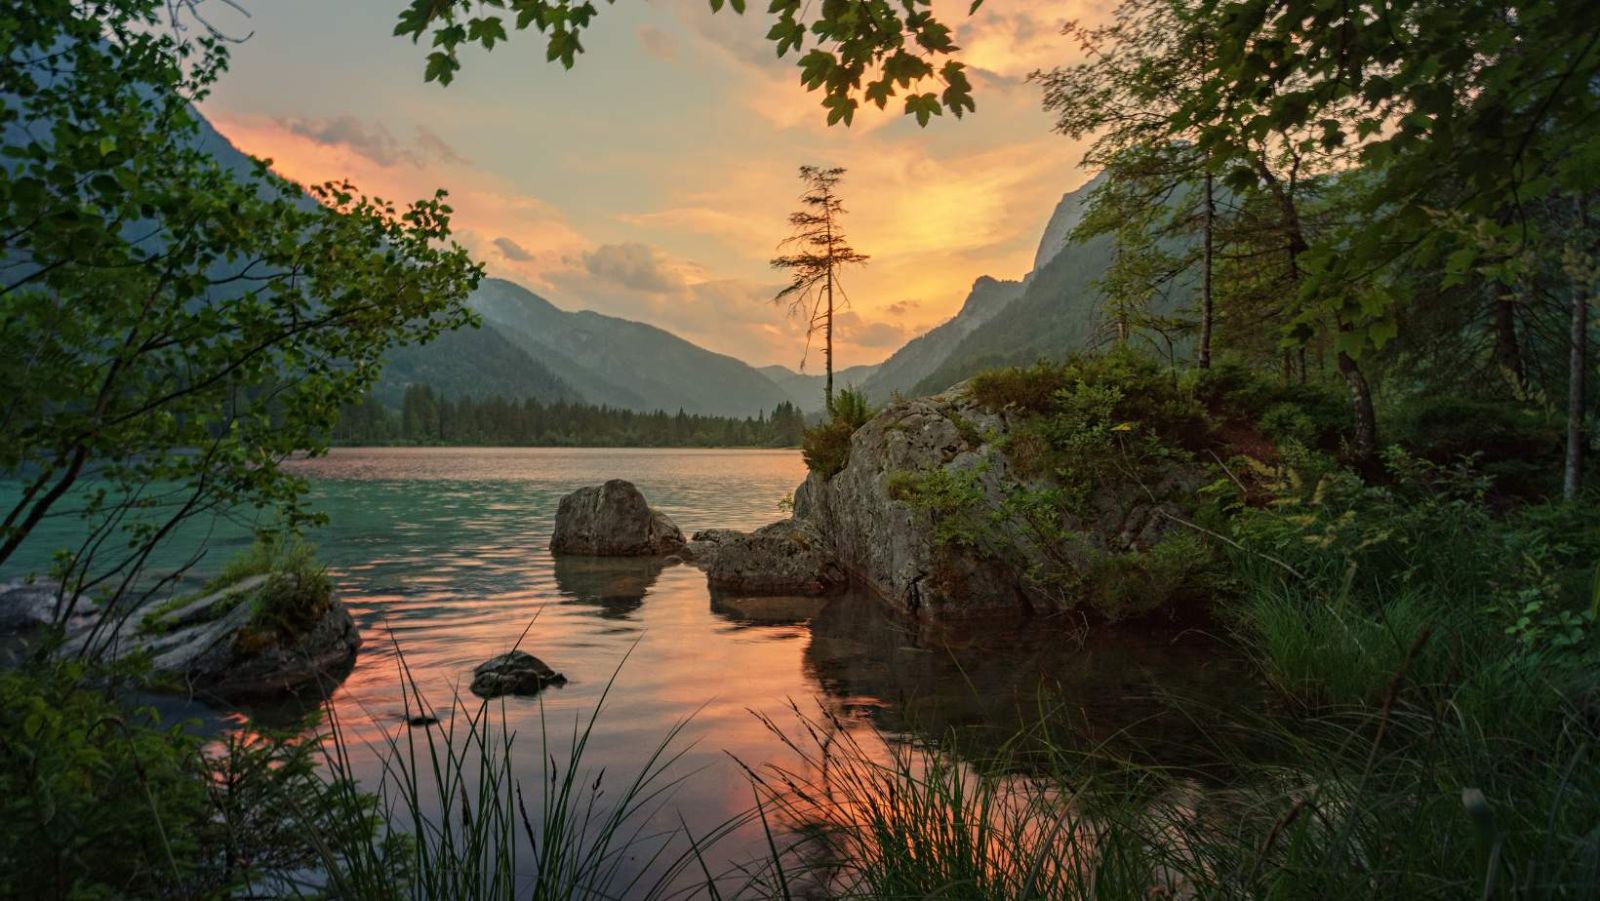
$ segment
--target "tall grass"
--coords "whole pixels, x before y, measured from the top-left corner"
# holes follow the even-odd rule
[[[329,784],[344,787],[343,803],[350,816],[379,815],[386,824],[379,840],[328,848],[326,859],[329,886],[337,896],[370,899],[661,899],[681,896],[699,884],[704,852],[738,827],[746,818],[734,816],[702,835],[691,836],[686,826],[662,827],[670,801],[690,774],[676,772],[685,751],[682,722],[667,731],[646,755],[638,770],[620,781],[603,769],[589,770],[583,761],[617,676],[615,672],[588,715],[574,718],[569,735],[554,732],[541,704],[540,730],[533,744],[505,728],[503,701],[452,699],[456,714],[442,720],[417,684],[402,655],[397,658],[405,693],[407,721],[432,724],[407,729],[366,750],[380,761],[383,777],[372,796],[358,786],[350,736],[331,712],[323,742]],[[540,785],[526,786],[513,772],[519,755],[540,760]]]
[[[1185,897],[1324,899],[1499,897],[1588,898],[1600,887],[1600,772],[1593,764],[1594,728],[1572,719],[1559,732],[1515,738],[1491,735],[1458,712],[1408,701],[1402,673],[1384,706],[1338,709],[1303,719],[1260,719],[1250,742],[1231,748],[1233,771],[1224,782],[1186,769],[1134,764],[1096,749],[1085,752],[1054,744],[1041,732],[1025,737],[1036,746],[1022,762],[1015,743],[974,754],[981,766],[962,764],[961,749],[945,744],[892,744],[885,756],[824,717],[798,719],[795,729],[772,728],[802,762],[751,771],[760,792],[763,818],[782,825],[792,838],[776,847],[762,878],[750,881],[750,897],[1014,899],[1137,899]]]

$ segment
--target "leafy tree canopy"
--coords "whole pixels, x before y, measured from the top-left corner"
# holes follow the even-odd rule
[[[0,11],[0,125],[5,136],[0,178],[0,381],[0,476],[21,486],[0,508],[0,564],[62,532],[38,528],[49,516],[81,519],[80,543],[21,556],[35,562],[55,551],[58,577],[73,597],[90,592],[109,602],[125,596],[157,548],[188,518],[251,507],[276,509],[292,524],[311,517],[299,504],[304,485],[278,465],[291,454],[323,450],[342,404],[358,399],[375,379],[384,353],[398,343],[423,340],[471,319],[463,303],[480,270],[449,237],[450,209],[441,194],[402,207],[333,182],[304,190],[269,173],[265,160],[240,173],[206,150],[192,104],[202,99],[227,62],[223,41],[175,28],[167,0],[41,0]]]
[[[828,0],[806,5],[799,0],[771,0],[767,10],[773,24],[766,36],[780,58],[795,53],[802,83],[810,91],[821,91],[828,124],[851,123],[862,99],[884,109],[892,98],[902,96],[903,112],[924,125],[947,109],[957,117],[976,109],[964,64],[953,56],[958,49],[950,28],[932,15],[931,0]],[[461,68],[459,49],[475,44],[489,50],[509,38],[508,26],[518,32],[532,28],[546,37],[546,59],[571,68],[584,48],[580,38],[600,12],[594,2],[569,0],[411,0],[400,15],[394,33],[418,41],[431,34],[431,50],[427,58],[424,78],[447,86]],[[745,13],[747,0],[709,0],[713,14],[728,6],[737,14]],[[984,0],[973,0],[969,12],[976,12]]]

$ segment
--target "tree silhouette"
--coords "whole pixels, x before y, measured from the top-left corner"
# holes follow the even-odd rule
[[[869,257],[854,250],[847,242],[840,221],[845,211],[836,189],[846,169],[800,166],[799,176],[807,187],[800,197],[804,207],[788,216],[794,234],[780,244],[780,248],[796,248],[799,252],[774,258],[771,262],[772,268],[789,270],[792,274],[790,283],[773,298],[776,303],[788,303],[792,314],[804,313],[808,316],[807,345],[818,329],[822,329],[826,371],[825,402],[830,415],[833,410],[833,330],[838,269],[846,265],[866,263]]]

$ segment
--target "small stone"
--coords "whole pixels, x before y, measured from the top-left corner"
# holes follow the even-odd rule
[[[471,688],[472,692],[486,699],[508,694],[515,695],[532,695],[548,685],[562,685],[567,682],[563,675],[554,671],[540,659],[521,651],[512,651],[505,654],[494,657],[475,668]]]

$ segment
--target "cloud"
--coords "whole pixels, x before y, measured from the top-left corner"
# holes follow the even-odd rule
[[[416,130],[416,142],[419,149],[429,158],[443,162],[461,165],[471,162],[459,154],[441,137],[426,125],[417,125]]]
[[[657,26],[648,24],[639,27],[637,34],[642,48],[646,54],[656,59],[664,61],[671,61],[677,56],[678,42],[675,36]]]
[[[898,316],[902,316],[907,314],[914,310],[918,309],[922,306],[921,302],[916,300],[907,299],[893,302],[885,308],[886,312]]]
[[[345,148],[383,166],[407,165],[421,167],[436,162],[459,164],[468,162],[436,133],[424,125],[417,125],[414,141],[408,143],[400,141],[380,122],[369,122],[348,113],[337,116],[317,118],[280,118],[274,121],[290,133],[324,146]]]
[[[602,245],[583,254],[582,261],[584,267],[590,275],[636,291],[651,293],[669,293],[682,290],[687,284],[684,273],[656,248],[636,242]]]
[[[865,348],[897,348],[908,338],[906,330],[903,326],[885,321],[869,321],[855,311],[846,311],[835,314],[836,340]]]
[[[494,239],[493,244],[506,259],[516,262],[527,262],[534,259],[534,255],[512,239],[503,236]]]

